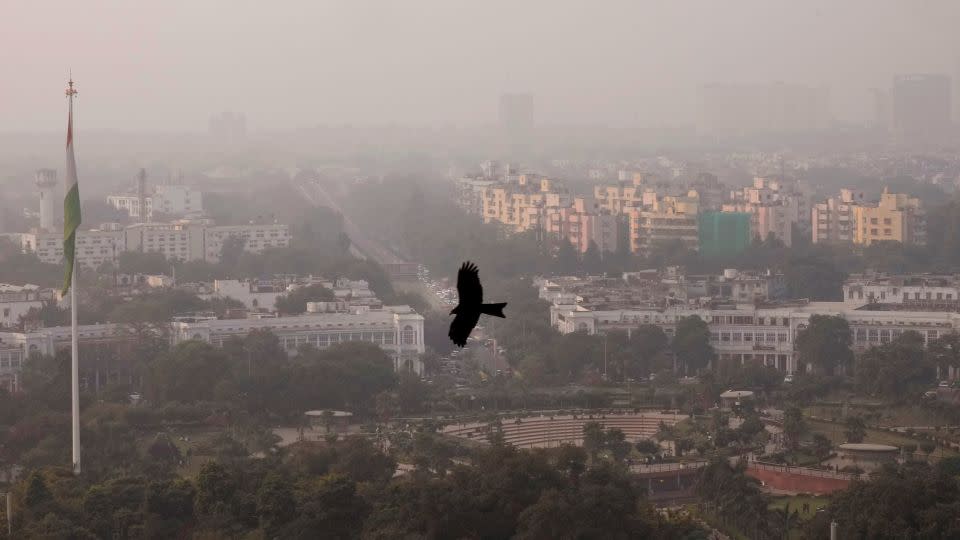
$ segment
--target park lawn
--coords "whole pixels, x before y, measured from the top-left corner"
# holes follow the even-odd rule
[[[914,444],[919,445],[928,441],[909,437],[904,434],[894,433],[867,428],[864,443],[883,444],[901,447],[905,444]],[[839,423],[833,423],[819,420],[805,419],[806,424],[811,432],[820,433],[827,437],[835,445],[842,444],[846,442],[844,434],[845,426]],[[955,450],[938,449],[936,454],[946,457],[958,455]]]
[[[784,509],[788,503],[792,513],[795,509],[802,520],[812,518],[815,514],[817,507],[827,505],[830,499],[826,497],[821,497],[809,495],[799,495],[788,497],[778,497],[773,499],[768,507],[771,509]],[[804,513],[803,509],[803,503],[809,504],[809,511]]]

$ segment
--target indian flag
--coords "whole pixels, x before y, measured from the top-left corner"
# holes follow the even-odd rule
[[[64,242],[63,249],[66,266],[66,274],[62,294],[65,295],[71,287],[75,260],[75,248],[76,232],[81,222],[81,210],[73,143],[72,114],[73,96],[76,92],[71,81],[70,87],[66,90],[70,101],[66,145],[66,194],[64,202]]]

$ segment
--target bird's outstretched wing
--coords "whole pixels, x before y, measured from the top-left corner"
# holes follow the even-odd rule
[[[470,311],[458,313],[450,325],[448,336],[455,344],[461,347],[465,346],[468,338],[471,332],[477,323],[479,319],[480,314],[478,310],[468,310]]]
[[[457,289],[460,306],[468,305],[481,304],[483,297],[483,291],[480,283],[477,266],[467,260],[461,267],[458,273],[457,284]]]

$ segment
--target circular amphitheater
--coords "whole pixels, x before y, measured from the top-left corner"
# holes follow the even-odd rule
[[[522,448],[538,448],[555,447],[565,444],[582,445],[583,426],[590,422],[600,423],[605,429],[617,428],[624,432],[627,440],[633,442],[653,437],[657,432],[661,423],[671,426],[687,418],[687,415],[658,412],[648,412],[634,413],[624,413],[582,414],[570,415],[511,417],[500,418],[501,428],[505,443]],[[492,425],[486,421],[447,425],[442,431],[443,434],[487,444]]]

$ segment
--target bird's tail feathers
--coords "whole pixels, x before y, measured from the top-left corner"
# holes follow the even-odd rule
[[[490,304],[482,304],[480,309],[481,313],[488,315],[502,318],[506,318],[503,310],[507,303],[492,303]]]

